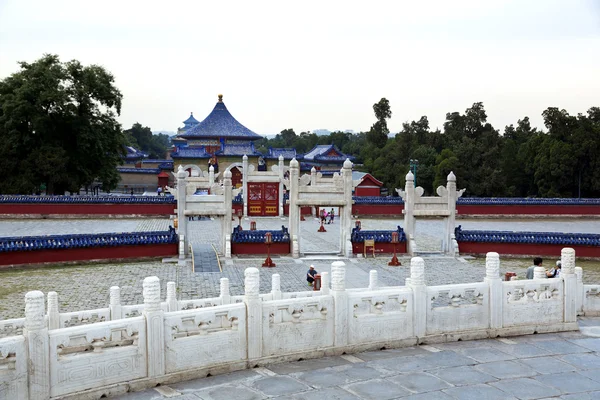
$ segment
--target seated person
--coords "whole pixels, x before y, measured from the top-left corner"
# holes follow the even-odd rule
[[[315,270],[313,265],[311,265],[307,273],[307,277],[308,285],[311,286],[313,285],[314,281],[314,277],[317,273],[317,271]]]
[[[562,265],[560,260],[558,260],[557,262],[556,260],[556,264],[555,268],[550,271],[547,271],[546,274],[548,278],[558,278],[560,275],[561,267]]]
[[[538,257],[535,257],[533,261],[533,265],[527,268],[526,274],[526,278],[529,279],[533,279],[534,277],[534,268],[537,267],[541,267],[543,262],[542,258]]]

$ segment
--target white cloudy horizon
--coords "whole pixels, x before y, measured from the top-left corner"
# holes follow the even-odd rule
[[[593,0],[517,0],[393,1],[307,1],[295,3],[277,1],[175,2],[107,0],[101,3],[66,0],[0,0],[0,80],[19,70],[17,61],[34,61],[46,53],[58,54],[63,62],[75,58],[86,64],[100,64],[112,73],[124,97],[122,113],[119,120],[126,129],[137,121],[155,131],[175,131],[191,113],[200,121],[214,108],[219,92],[232,115],[251,130],[269,136],[289,127],[298,132],[318,129],[366,131],[376,121],[371,106],[384,96],[389,100],[393,114],[388,126],[393,133],[400,130],[403,122],[415,120],[426,114],[432,129],[442,128],[446,112],[463,111],[475,102],[483,102],[490,122],[499,131],[528,115],[534,127],[543,128],[542,111],[548,107],[560,107],[575,116],[600,103],[600,2]]]

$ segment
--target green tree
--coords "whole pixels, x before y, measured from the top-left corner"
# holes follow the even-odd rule
[[[150,159],[162,159],[165,157],[167,148],[169,144],[169,140],[168,135],[162,134],[154,135],[149,127],[144,127],[137,121],[132,127],[124,132],[130,145],[148,154]]]
[[[48,193],[63,193],[67,190],[75,191],[98,180],[108,189],[115,187],[120,179],[115,167],[120,164],[124,152],[125,136],[115,118],[121,111],[122,94],[114,85],[114,77],[102,67],[96,65],[84,66],[77,60],[61,63],[57,55],[46,55],[33,63],[19,62],[20,70],[0,82],[0,168],[5,176],[0,181],[0,193],[30,193],[36,191],[42,184],[46,185]]]
[[[367,140],[379,148],[383,148],[387,142],[389,131],[386,120],[392,117],[392,113],[390,107],[389,102],[386,98],[382,98],[379,102],[374,104],[373,108],[377,121],[371,128],[367,136]]]

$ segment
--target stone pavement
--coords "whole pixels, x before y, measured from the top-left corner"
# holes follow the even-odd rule
[[[219,265],[219,261],[216,254],[215,250],[212,245],[208,244],[200,243],[192,243],[192,269],[195,273],[214,272],[220,273],[221,269]]]
[[[187,400],[264,399],[268,398],[305,400],[318,399],[409,399],[416,400],[475,399],[554,399],[573,400],[600,399],[600,335],[592,337],[579,332],[567,332],[417,346],[269,365],[265,367],[202,378],[115,397],[120,400],[156,400],[168,398]],[[579,323],[583,331],[590,329],[600,333],[600,318],[580,318]]]

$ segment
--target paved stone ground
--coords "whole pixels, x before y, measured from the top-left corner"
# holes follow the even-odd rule
[[[367,352],[341,356],[269,365],[264,367],[178,383],[165,387],[113,397],[120,400],[158,400],[167,398],[159,390],[170,398],[185,400],[264,399],[268,398],[305,400],[316,399],[378,399],[447,400],[454,399],[541,399],[588,400],[600,398],[600,338],[587,336],[579,332],[565,332],[431,345]],[[578,323],[583,327],[600,326],[600,318],[581,318]]]
[[[29,290],[58,291],[60,311],[64,312],[105,307],[109,304],[109,286],[120,285],[123,304],[142,304],[142,280],[148,276],[157,276],[161,279],[164,298],[168,281],[177,282],[179,300],[218,296],[220,277],[229,277],[232,295],[243,295],[243,273],[245,268],[261,266],[265,258],[236,258],[229,260],[221,258],[223,273],[193,273],[191,266],[181,267],[174,264],[155,262],[108,264],[91,264],[76,266],[63,266],[18,270],[0,270],[0,320],[24,317],[24,295]],[[0,220],[0,236],[55,234],[95,232],[115,232],[165,230],[171,222],[167,219],[131,220],[105,220]],[[271,269],[261,268],[261,292],[269,292],[273,273],[281,274],[282,291],[300,291],[308,289],[305,274],[311,264],[320,272],[329,271],[333,257],[313,256],[297,260],[287,257],[273,257],[277,267]],[[426,284],[433,285],[482,281],[485,274],[485,262],[483,258],[469,259],[442,257],[428,257],[426,261]],[[409,276],[410,257],[400,257],[403,267],[388,267],[389,255],[375,258],[360,258],[346,259],[348,288],[367,287],[370,269],[378,270],[381,285],[403,285],[405,278]],[[327,233],[316,233],[319,225],[316,220],[309,218],[302,223],[302,246],[305,251],[324,251],[339,250],[339,220],[332,225],[326,225]],[[221,246],[217,235],[221,230],[219,221],[191,221],[190,240]],[[442,233],[442,224],[438,221],[419,220],[417,224],[417,236],[420,248],[438,248]],[[374,219],[361,219],[363,229],[393,230],[401,221]],[[580,262],[584,269],[584,283],[600,283],[600,262]],[[502,259],[501,272],[514,271],[522,276],[531,260],[513,259]],[[277,218],[257,218],[257,229],[278,229],[288,221]],[[582,227],[587,227],[600,221],[580,221]],[[249,227],[249,220],[243,220],[244,228]]]
[[[193,243],[192,246],[192,268],[195,273],[212,272],[221,272],[218,259],[215,250],[211,245],[202,243]]]

